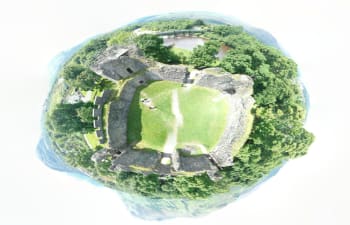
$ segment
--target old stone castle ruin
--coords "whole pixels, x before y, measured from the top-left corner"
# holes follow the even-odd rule
[[[207,173],[213,179],[218,179],[215,175],[219,168],[233,165],[233,154],[234,150],[238,150],[244,143],[247,130],[251,127],[252,120],[249,119],[254,100],[251,96],[253,92],[253,81],[249,76],[245,75],[231,74],[223,71],[219,68],[210,68],[189,73],[186,67],[181,65],[169,65],[158,63],[151,63],[142,57],[136,47],[122,48],[116,46],[112,46],[103,52],[91,67],[93,71],[103,77],[113,81],[116,81],[128,78],[128,80],[120,91],[118,99],[111,102],[108,115],[107,136],[108,144],[109,148],[101,150],[95,153],[92,158],[97,163],[101,161],[110,154],[113,158],[111,170],[121,170],[139,172],[146,174],[151,173],[156,173],[162,175],[193,174]],[[159,81],[166,80],[186,84],[196,85],[215,89],[230,97],[230,107],[227,120],[228,121],[223,133],[217,145],[209,154],[205,154],[193,156],[180,154],[180,152],[186,151],[186,149],[178,149],[172,154],[146,150],[137,150],[127,143],[127,120],[129,109],[135,93],[138,87],[146,85],[152,81]],[[161,159],[170,159],[170,163],[165,163]],[[97,108],[101,107],[99,104]],[[98,121],[96,125],[98,128]]]

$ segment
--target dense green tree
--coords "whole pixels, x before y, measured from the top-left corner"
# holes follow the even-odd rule
[[[64,79],[68,81],[68,82],[73,84],[73,82],[77,77],[78,75],[84,71],[85,71],[86,68],[83,65],[75,63],[70,63],[66,65],[65,65],[62,71],[62,75]]]
[[[243,33],[236,34],[232,34],[225,36],[219,36],[218,38],[223,41],[226,45],[234,49],[238,49],[244,47],[242,48],[249,46],[256,46],[258,45],[258,41],[253,37],[247,34],[248,33],[241,32]]]
[[[204,198],[210,196],[212,193],[213,181],[211,181],[207,175],[199,175],[201,176],[197,176],[187,177],[179,176],[174,178],[174,185],[181,196],[183,196],[187,198],[197,199],[198,198]]]
[[[133,33],[129,31],[127,31],[121,30],[114,34],[107,42],[107,43],[109,46],[113,45],[117,45],[126,44],[130,42],[134,37]]]
[[[252,61],[252,57],[250,55],[242,54],[237,54],[234,50],[230,50],[224,58],[221,63],[221,66],[226,70],[234,74],[238,73],[241,74],[251,74],[255,73],[251,70]]]
[[[93,107],[91,103],[78,103],[74,104],[58,104],[52,113],[50,117],[50,121],[54,128],[54,130],[60,133],[67,133],[80,132],[84,133],[88,132],[93,131],[93,124],[92,117],[89,117],[86,115],[88,111],[92,112],[92,107]]]
[[[169,49],[169,48],[163,45],[163,39],[157,36],[158,35],[148,34],[144,34],[135,38],[136,43],[139,48],[143,51],[146,57],[152,58],[161,62],[168,63],[175,63],[179,62],[179,58],[172,52]]]
[[[135,39],[137,45],[144,53],[147,57],[158,58],[159,56],[159,54],[163,54],[164,49],[163,44],[163,39],[157,36],[157,35],[148,34],[144,34],[139,36]]]
[[[243,27],[239,26],[225,25],[215,25],[210,28],[211,33],[216,34],[222,37],[225,37],[229,35],[235,35],[239,34],[243,32]]]
[[[194,48],[192,53],[189,59],[189,62],[195,66],[196,68],[207,67],[212,66],[216,61],[217,60],[216,55],[218,52],[220,45],[221,44],[217,41],[206,41],[203,46],[198,46]]]
[[[89,102],[76,109],[77,115],[80,119],[81,122],[86,123],[92,123],[92,122],[94,119],[92,115],[93,109],[93,103],[91,102]]]
[[[97,55],[105,49],[107,48],[107,42],[109,38],[107,37],[102,37],[95,39],[91,40],[82,48],[77,52],[73,59],[73,60],[79,64],[85,65],[88,66],[94,61]]]
[[[77,76],[74,82],[75,82],[75,87],[79,87],[82,90],[91,90],[99,87],[99,84],[101,84],[102,78],[90,70],[84,70]]]
[[[197,19],[193,21],[191,25],[192,26],[188,28],[192,28],[194,26],[201,26],[205,25],[204,21],[200,19]]]
[[[62,72],[63,77],[70,86],[81,89],[86,91],[89,90],[98,89],[102,90],[111,86],[111,82],[103,78],[95,73],[91,70],[87,68],[83,65],[75,63],[69,63],[69,64],[65,66]]]

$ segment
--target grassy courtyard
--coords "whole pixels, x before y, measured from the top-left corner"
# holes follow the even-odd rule
[[[228,110],[228,102],[226,97],[216,90],[197,86],[190,87],[181,87],[180,83],[165,81],[159,81],[152,83],[146,87],[138,89],[134,96],[128,115],[128,142],[135,145],[139,148],[146,149],[154,149],[162,152],[168,136],[176,131],[176,147],[180,148],[186,145],[199,146],[198,148],[209,152],[217,143],[226,125],[226,121]],[[183,123],[179,126],[177,122],[172,108],[174,91],[178,99],[179,111],[183,119]],[[149,99],[150,103],[146,104],[141,101],[143,99]],[[149,109],[150,105],[155,106],[155,109]]]

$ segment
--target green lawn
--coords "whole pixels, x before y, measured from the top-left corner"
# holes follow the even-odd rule
[[[188,62],[189,59],[192,53],[192,51],[190,50],[174,47],[173,47],[169,50],[172,52],[179,57],[180,57],[180,61],[183,63]]]
[[[210,151],[217,143],[222,134],[226,125],[226,120],[229,107],[227,99],[224,97],[219,100],[214,102],[213,99],[219,98],[223,95],[219,91],[212,89],[197,86],[192,88],[190,91],[184,91],[185,89],[179,92],[180,110],[183,114],[184,122],[178,133],[178,147],[183,147],[180,145],[193,142],[201,144]]]
[[[174,131],[175,121],[175,117],[172,112],[171,106],[172,102],[172,94],[173,90],[177,91],[178,95],[180,111],[183,117],[183,125],[178,129],[177,138],[177,148],[182,147],[187,144],[201,144],[210,151],[216,144],[225,127],[228,108],[228,104],[227,100],[220,92],[213,89],[195,86],[188,88],[181,87],[180,83],[165,81],[160,81],[152,83],[145,88],[141,88],[136,92],[132,103],[130,107],[128,118],[128,143],[136,144],[140,148],[147,148],[162,151],[169,133]],[[153,103],[157,108],[156,110],[151,110],[140,101],[143,98],[151,99]],[[218,98],[221,100],[215,101],[212,100]]]
[[[160,82],[155,82],[143,89],[138,89],[135,94],[129,110],[128,119],[128,143],[138,143],[138,147],[143,148],[148,148],[162,150],[164,144],[166,140],[168,132],[173,128],[174,120],[171,110],[171,92],[173,89],[180,88],[181,84],[173,82]],[[157,110],[151,110],[139,101],[143,98],[151,98],[154,103],[157,107]]]
[[[85,140],[86,140],[90,148],[91,147],[93,149],[94,149],[99,145],[99,141],[97,136],[96,135],[94,131],[89,133],[88,133],[83,136],[85,136]]]

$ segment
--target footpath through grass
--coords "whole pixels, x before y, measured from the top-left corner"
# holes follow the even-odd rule
[[[177,144],[177,148],[180,148],[187,144],[201,144],[209,151],[215,146],[222,134],[226,125],[226,121],[229,105],[226,97],[216,90],[197,86],[189,87],[181,87],[180,83],[165,81],[156,81],[145,87],[138,89],[134,96],[129,112],[128,119],[128,143],[135,144],[138,148],[151,149],[162,151],[168,135],[173,132],[176,121],[171,109],[172,103],[172,94],[173,90],[177,91],[178,95],[180,111],[183,117],[183,125],[178,128]],[[140,101],[145,98],[150,100],[152,105],[156,106],[156,109],[151,109],[145,104]]]

